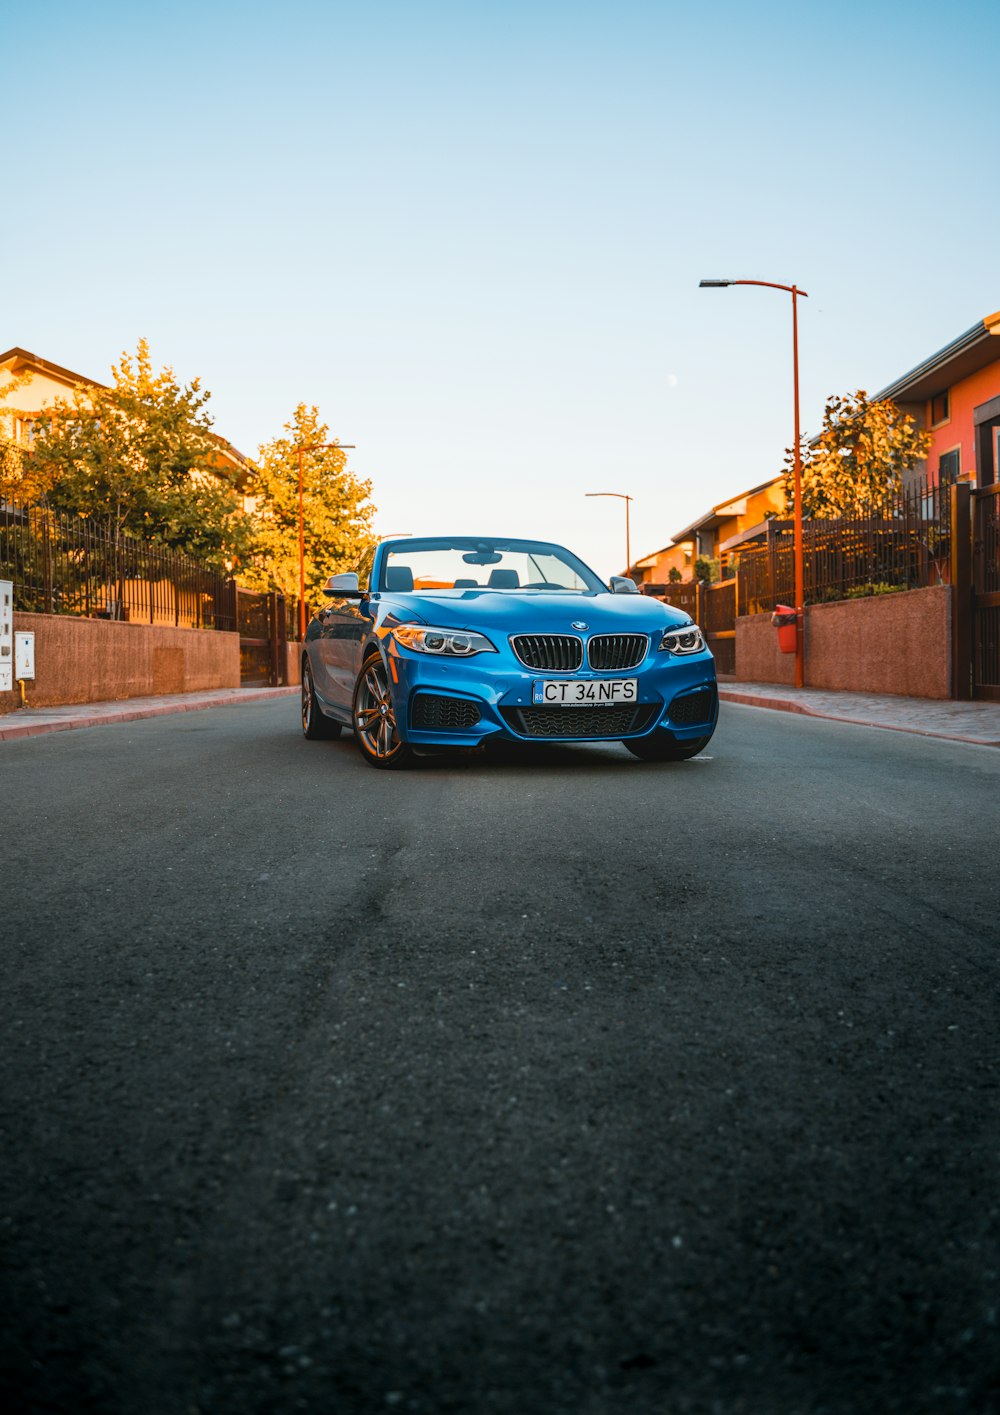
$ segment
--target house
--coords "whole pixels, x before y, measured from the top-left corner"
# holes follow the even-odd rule
[[[927,458],[915,466],[906,478],[908,484],[953,482],[962,478],[980,488],[1000,481],[1000,313],[986,316],[950,343],[874,395],[874,400],[890,399],[932,436]],[[636,562],[632,573],[638,584],[666,584],[671,566],[681,568],[685,581],[692,576],[695,559],[718,560],[724,578],[742,547],[764,544],[768,537],[791,526],[785,502],[784,473],[729,501],[717,505],[674,536],[665,548]]]
[[[769,519],[783,514],[785,505],[783,476],[760,484],[737,497],[719,504],[675,536],[664,548],[637,561],[630,572],[638,585],[661,585],[669,583],[671,569],[677,567],[685,583],[694,579],[694,562],[700,558],[720,561],[723,576],[728,568],[728,548],[766,529]]]
[[[688,541],[694,548],[694,559],[702,558],[719,561],[722,577],[726,577],[732,552],[741,544],[766,532],[769,522],[785,513],[784,475],[779,475],[727,501],[720,503],[674,537],[675,543]]]
[[[1000,310],[983,318],[964,333],[878,393],[877,399],[890,399],[932,435],[927,459],[910,473],[912,481],[952,482],[963,478],[980,488],[1000,481]]]
[[[669,582],[672,569],[680,573],[681,581],[691,581],[693,574],[694,546],[693,540],[678,542],[670,542],[668,545],[635,563],[628,572],[637,585],[650,584],[664,584]]]
[[[0,354],[0,432],[22,446],[30,447],[32,423],[43,407],[59,401],[69,401],[75,388],[79,386],[101,389],[107,386],[88,376],[79,374],[18,347],[14,347]],[[254,474],[253,464],[228,441],[213,433],[211,438],[214,447],[204,470],[229,477],[247,500],[247,491]],[[26,381],[5,397],[5,388],[26,377]]]

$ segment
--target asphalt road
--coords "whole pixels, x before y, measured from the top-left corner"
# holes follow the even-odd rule
[[[997,954],[998,751],[729,706],[708,754],[683,765],[640,764],[619,747],[550,750],[540,759],[433,761],[408,774],[372,772],[350,742],[305,744],[291,700],[37,738],[0,747],[2,816],[1,1384],[9,1411],[177,1415],[405,1412],[499,1415],[953,1415],[1000,1410]]]

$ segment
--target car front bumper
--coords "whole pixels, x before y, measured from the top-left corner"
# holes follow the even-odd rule
[[[478,654],[466,659],[419,654],[401,647],[391,636],[384,641],[396,710],[396,730],[402,739],[415,748],[474,747],[493,741],[532,742],[573,742],[632,739],[666,731],[679,743],[710,735],[716,724],[718,708],[714,659],[709,651],[682,657],[652,650],[636,669],[611,673],[583,669],[568,675],[524,668],[510,650]],[[636,703],[605,708],[580,707],[542,708],[532,705],[533,683],[554,678],[597,680],[636,679]]]

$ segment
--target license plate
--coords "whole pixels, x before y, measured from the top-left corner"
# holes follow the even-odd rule
[[[582,706],[633,703],[637,702],[637,678],[606,680],[537,680],[533,682],[532,702],[537,705]]]

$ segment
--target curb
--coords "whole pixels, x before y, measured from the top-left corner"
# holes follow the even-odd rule
[[[298,684],[281,688],[236,690],[232,694],[207,700],[193,701],[180,700],[175,703],[135,707],[126,706],[106,712],[43,722],[12,723],[9,727],[0,717],[0,742],[20,739],[52,733],[133,721],[180,713],[204,710],[297,695],[300,690]]]
[[[753,707],[793,713],[833,721],[929,737],[985,747],[1000,748],[1000,740],[994,740],[902,724],[880,721],[854,716],[846,716],[821,710],[792,700],[728,690],[720,686],[718,695],[720,700]]]

